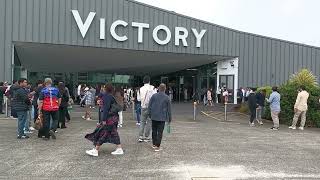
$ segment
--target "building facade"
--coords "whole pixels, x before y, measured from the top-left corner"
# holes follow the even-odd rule
[[[54,72],[101,71],[105,70],[109,72],[116,71],[129,74],[141,74],[156,72],[159,76],[161,72],[168,73],[212,63],[218,62],[218,76],[222,73],[234,75],[234,81],[233,88],[269,85],[278,85],[288,80],[289,76],[302,68],[309,68],[316,76],[320,75],[320,48],[238,31],[140,3],[130,0],[1,0],[0,5],[0,81],[11,81],[17,69],[22,68],[28,71]],[[221,78],[217,77],[216,81],[218,86]],[[85,63],[84,55],[89,61]],[[111,57],[105,60],[101,57]]]

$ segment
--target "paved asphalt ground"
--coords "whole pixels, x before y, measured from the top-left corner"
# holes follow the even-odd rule
[[[105,179],[125,180],[132,179],[188,180],[229,179],[320,179],[320,130],[308,128],[304,131],[290,130],[285,126],[281,126],[280,131],[270,131],[271,123],[266,123],[262,126],[254,127],[248,127],[247,116],[231,113],[228,122],[219,121],[223,118],[222,114],[209,108],[205,109],[206,115],[199,113],[196,122],[192,116],[192,104],[175,104],[172,128],[172,133],[163,135],[163,151],[157,153],[152,151],[151,143],[137,143],[137,128],[130,112],[125,113],[124,127],[120,129],[121,141],[126,154],[122,156],[114,156],[110,154],[116,146],[109,144],[103,145],[99,157],[91,157],[85,154],[85,150],[92,148],[92,143],[83,138],[85,134],[94,130],[96,121],[87,121],[80,119],[83,109],[75,108],[72,113],[72,120],[67,129],[59,130],[56,140],[44,141],[36,137],[36,133],[32,134],[29,140],[16,140],[16,120],[0,118],[0,179],[28,180],[47,179],[57,180],[84,179],[100,180]]]

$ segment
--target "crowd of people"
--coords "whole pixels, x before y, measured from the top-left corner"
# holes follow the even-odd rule
[[[25,139],[29,138],[28,134],[32,134],[35,129],[31,126],[32,122],[35,122],[40,115],[45,119],[49,119],[48,121],[44,121],[43,128],[38,131],[38,137],[48,140],[50,136],[54,138],[58,128],[66,128],[66,121],[70,121],[70,115],[68,111],[68,106],[70,106],[70,94],[68,89],[63,82],[59,82],[56,87],[51,87],[53,83],[50,78],[45,79],[45,81],[40,80],[33,86],[24,78],[22,78],[17,81],[15,79],[11,85],[7,83],[0,83],[0,96],[2,101],[4,96],[8,99],[8,103],[10,103],[11,109],[11,118],[18,118],[18,139]]]
[[[281,96],[276,86],[272,87],[272,92],[269,97],[266,97],[266,90],[262,90],[256,93],[257,88],[247,88],[244,92],[244,101],[247,101],[249,107],[250,115],[250,119],[249,124],[251,127],[255,126],[254,122],[255,120],[261,125],[263,124],[261,116],[264,112],[265,104],[269,104],[270,108],[271,117],[273,121],[273,125],[270,130],[279,130],[279,115],[281,111]],[[292,120],[292,125],[288,128],[295,130],[297,125],[298,119],[301,118],[300,126],[299,126],[298,130],[304,130],[306,119],[306,114],[308,110],[308,102],[309,94],[306,89],[306,87],[302,85],[297,90],[297,97],[293,108],[294,110],[294,116]],[[320,103],[320,98],[319,101]]]
[[[105,85],[94,88],[93,86],[79,85],[76,90],[75,96],[71,96],[69,90],[62,81],[54,84],[51,78],[46,78],[44,81],[40,80],[33,86],[24,78],[14,81],[12,85],[0,82],[0,113],[3,114],[3,97],[5,96],[9,99],[11,106],[11,117],[17,118],[17,139],[27,139],[29,134],[36,130],[31,125],[31,121],[42,120],[42,125],[38,130],[38,137],[45,140],[56,139],[57,128],[67,128],[66,121],[70,121],[70,115],[68,109],[72,105],[74,100],[78,102],[81,106],[85,108],[85,113],[82,118],[89,121],[93,121],[92,110],[98,105],[98,117],[96,129],[91,133],[84,136],[94,144],[93,149],[85,151],[88,155],[95,156],[99,155],[100,147],[105,143],[111,143],[117,145],[117,149],[110,154],[116,155],[120,155],[124,154],[121,144],[118,128],[123,126],[123,111],[128,107],[133,106],[135,113],[136,125],[139,126],[138,138],[137,142],[150,142],[152,139],[152,147],[156,152],[160,151],[161,142],[166,122],[170,123],[172,119],[171,106],[172,98],[164,83],[157,87],[150,85],[150,76],[145,76],[143,80],[143,87],[129,88],[114,87],[110,82]],[[281,111],[281,97],[276,86],[272,88],[272,92],[268,98],[264,89],[257,92],[257,88],[241,88],[238,90],[237,97],[239,103],[247,103],[249,108],[250,114],[249,124],[251,127],[255,126],[255,120],[259,125],[263,125],[262,117],[264,113],[265,105],[269,103],[273,125],[270,130],[279,130],[279,114]],[[309,94],[303,85],[298,89],[298,93],[294,107],[294,115],[290,129],[296,129],[298,119],[301,117],[300,130],[304,130],[308,105]],[[222,102],[227,99],[225,96],[229,96],[229,91],[224,87],[219,87],[214,95],[211,88],[203,95],[204,105],[213,106],[214,96],[217,102]]]
[[[126,89],[115,87],[109,83],[98,88],[90,86],[80,85],[77,89],[76,95],[73,100],[69,90],[62,81],[55,85],[51,78],[47,78],[43,81],[39,80],[33,88],[24,77],[10,85],[4,83],[0,83],[1,97],[5,96],[9,99],[11,107],[11,116],[17,119],[17,139],[28,139],[30,133],[36,130],[31,125],[31,119],[35,122],[41,120],[41,126],[38,130],[38,137],[46,140],[57,139],[57,128],[67,128],[66,121],[70,121],[70,115],[67,108],[71,106],[74,100],[79,102],[79,104],[85,108],[85,114],[82,118],[89,121],[93,120],[92,111],[96,105],[99,107],[98,114],[99,119],[96,128],[92,133],[85,135],[85,138],[93,142],[94,148],[85,152],[92,156],[98,156],[101,145],[105,143],[111,143],[117,145],[117,149],[110,154],[117,155],[124,154],[117,129],[123,125],[123,117],[122,113],[126,106],[134,105],[137,123],[139,127],[138,137],[137,142],[148,142],[152,140],[152,147],[156,153],[161,150],[160,145],[161,145],[162,135],[166,122],[170,123],[172,118],[171,111],[171,98],[166,93],[166,85],[161,83],[159,87],[155,87],[150,84],[150,76],[145,76],[143,80],[144,84],[141,88],[132,88]]]

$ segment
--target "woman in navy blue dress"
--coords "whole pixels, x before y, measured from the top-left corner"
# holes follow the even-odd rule
[[[121,146],[120,139],[118,132],[118,129],[119,117],[118,113],[110,113],[111,108],[114,103],[118,103],[117,97],[113,96],[114,89],[112,85],[108,83],[105,87],[105,93],[102,95],[101,100],[103,105],[102,106],[102,111],[101,116],[102,122],[98,124],[96,128],[93,133],[89,134],[86,135],[85,138],[93,142],[94,147],[95,146],[92,150],[88,150],[85,152],[89,155],[94,156],[98,156],[98,153],[100,148],[102,144],[107,143],[111,143],[117,145],[117,149],[113,152],[110,154],[115,155],[120,155],[124,154],[123,150]]]

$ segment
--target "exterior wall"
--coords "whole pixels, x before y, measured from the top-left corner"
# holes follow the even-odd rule
[[[11,79],[12,55],[12,46],[13,42],[30,42],[87,46],[110,48],[117,48],[152,51],[192,54],[199,54],[229,56],[239,57],[239,86],[277,85],[288,79],[289,75],[295,72],[302,67],[306,67],[312,70],[314,74],[319,76],[320,72],[320,48],[313,47],[269,38],[225,28],[220,26],[201,21],[164,10],[129,0],[17,0],[1,0],[0,6],[0,81]],[[173,34],[175,27],[179,26],[186,27],[189,32],[188,43],[189,47],[177,46],[174,45],[174,33],[168,45],[164,46],[158,45],[152,38],[152,31],[154,27],[161,24],[168,26]],[[120,34],[124,33],[128,35],[129,40],[125,42],[119,42],[113,39],[109,33],[109,29],[112,22],[119,19],[123,20],[129,23],[134,21],[146,23],[150,24],[150,29],[144,31],[144,42],[139,44],[137,39],[138,29],[130,26],[119,30]],[[83,39],[74,19],[71,12],[72,8],[78,10],[83,21],[91,11],[96,13],[95,19],[87,33],[87,36]],[[195,47],[196,41],[191,31],[191,28],[202,29],[208,29],[203,39],[201,48]],[[99,40],[99,18],[106,18],[106,40]]]

